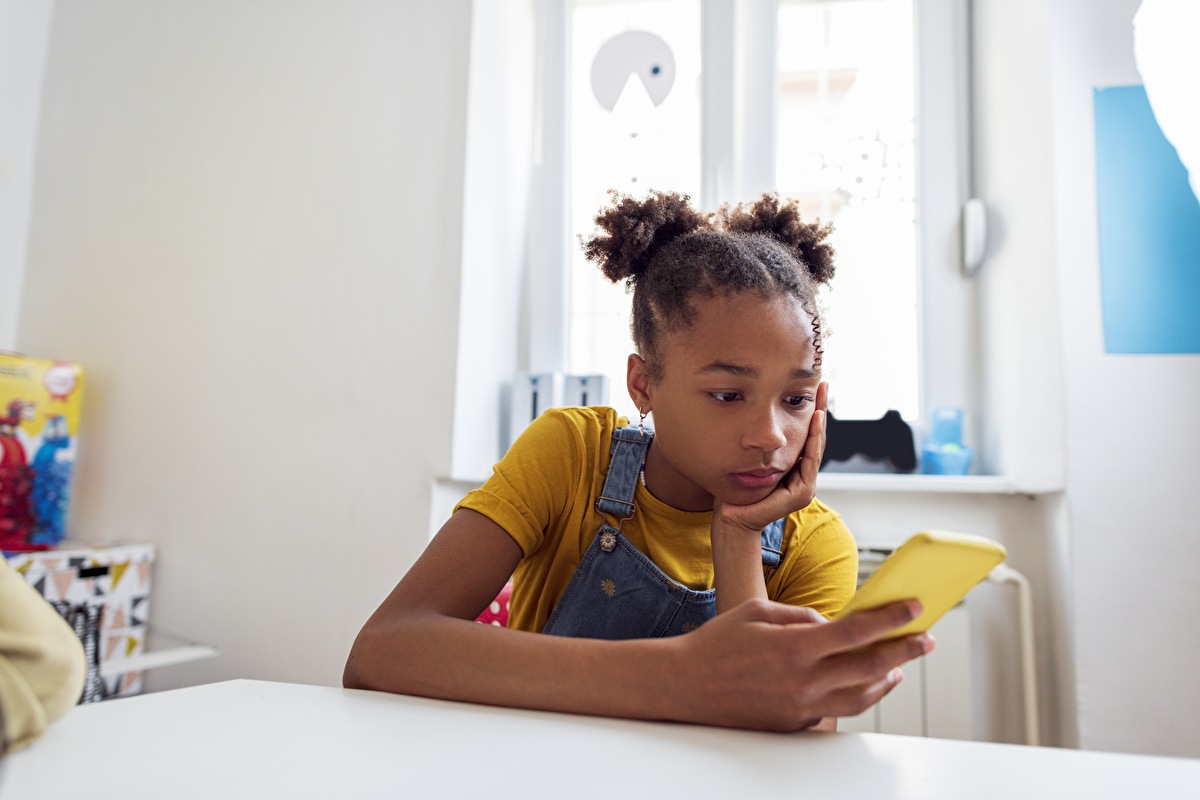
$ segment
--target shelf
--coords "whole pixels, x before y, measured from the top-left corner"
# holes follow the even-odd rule
[[[127,672],[139,671],[180,664],[217,656],[219,652],[215,646],[197,643],[169,643],[182,641],[171,637],[152,634],[148,640],[145,651],[126,658],[113,658],[100,662],[100,672],[103,677],[110,677],[123,674]]]
[[[817,493],[849,491],[864,492],[975,494],[982,495],[1011,495],[1034,496],[1062,491],[1062,487],[1050,486],[1020,486],[1007,476],[985,475],[944,475],[877,473],[821,472],[817,480]],[[451,492],[463,494],[481,485],[485,479],[439,478],[434,485]]]
[[[861,491],[884,492],[980,494],[1003,495],[1031,495],[1043,493],[1047,490],[1036,490],[1019,487],[1007,476],[975,475],[949,475],[823,472],[819,474],[817,481],[818,494],[824,491]]]

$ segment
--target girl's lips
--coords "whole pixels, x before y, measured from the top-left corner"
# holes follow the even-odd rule
[[[779,481],[783,473],[778,471],[761,474],[756,472],[738,473],[733,473],[732,476],[735,481],[745,488],[750,489],[758,489],[772,487]]]

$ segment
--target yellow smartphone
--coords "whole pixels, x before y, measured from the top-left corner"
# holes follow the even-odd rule
[[[861,586],[850,601],[834,618],[908,599],[917,599],[922,603],[923,611],[915,620],[883,637],[889,639],[926,631],[1006,558],[1006,549],[1001,545],[984,537],[932,530],[915,534],[889,555]]]

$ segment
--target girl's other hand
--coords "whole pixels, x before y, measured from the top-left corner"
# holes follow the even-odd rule
[[[906,601],[828,621],[815,611],[757,599],[744,602],[678,639],[684,663],[692,666],[685,680],[693,706],[684,718],[715,725],[786,731],[810,728],[823,718],[855,716],[876,703],[902,680],[901,664],[932,651],[935,641],[927,633],[881,641],[883,636],[920,615],[921,607],[917,601]]]

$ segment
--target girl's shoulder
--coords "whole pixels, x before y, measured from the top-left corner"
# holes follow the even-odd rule
[[[808,525],[824,523],[834,519],[841,519],[840,515],[835,509],[824,503],[819,497],[816,497],[804,508],[792,513],[791,517],[798,522],[802,522]]]
[[[858,554],[855,540],[839,514],[817,498],[806,507],[789,515],[785,525],[782,563],[778,571],[769,578],[768,593],[772,599],[792,605],[808,606],[827,616],[841,608],[854,593],[857,579]]]
[[[520,434],[504,456],[498,466],[520,470],[535,468],[542,470],[562,470],[591,474],[605,470],[610,457],[610,447],[614,430],[627,424],[627,420],[612,408],[601,406],[586,407],[558,407],[547,409],[530,423]]]
[[[808,506],[789,515],[785,529],[785,537],[794,542],[803,543],[816,539],[822,539],[827,544],[837,543],[841,548],[856,548],[853,537],[839,513],[815,497]]]
[[[517,444],[543,451],[548,448],[567,447],[582,453],[595,452],[607,452],[613,431],[628,424],[628,420],[612,408],[605,406],[590,406],[586,407],[570,406],[550,408],[534,419],[517,440]]]

